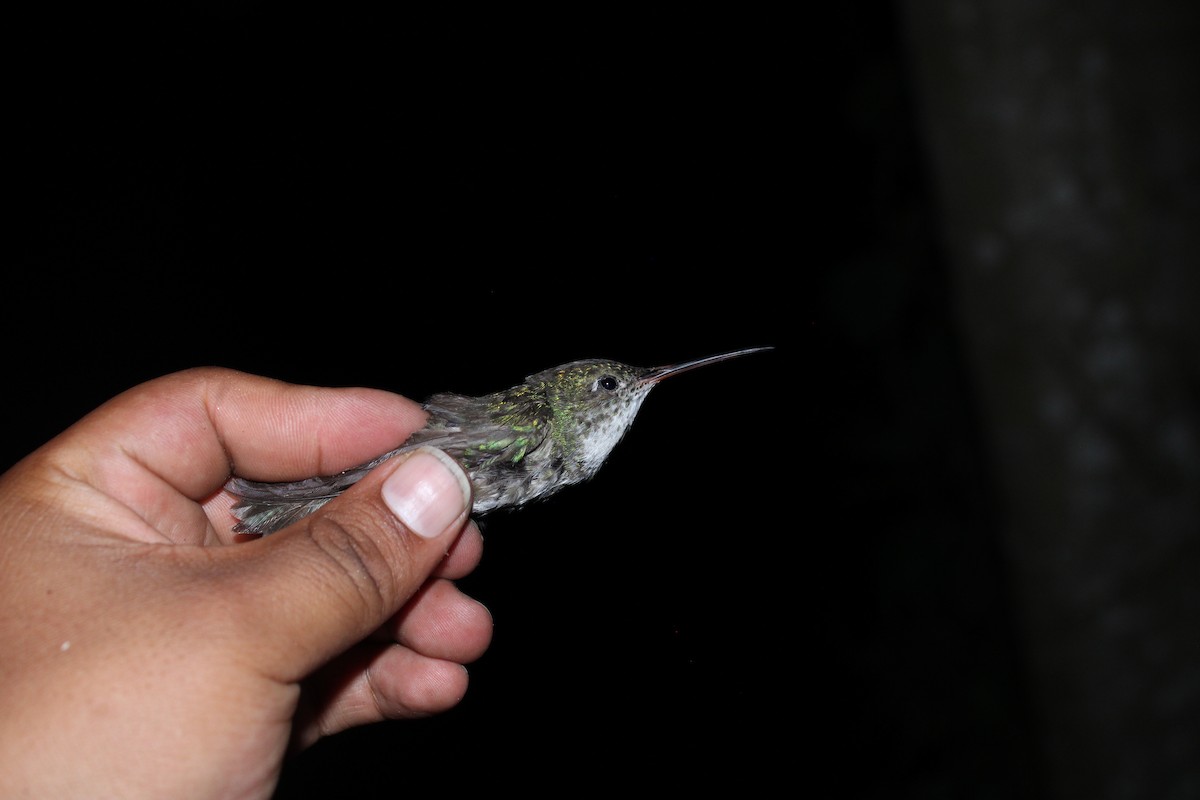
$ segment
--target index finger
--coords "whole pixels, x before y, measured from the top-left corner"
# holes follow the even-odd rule
[[[146,480],[164,482],[196,502],[215,493],[233,473],[256,480],[279,481],[332,473],[361,463],[399,445],[424,424],[426,416],[418,403],[390,392],[364,388],[328,388],[297,385],[223,368],[207,367],[182,371],[146,382],[117,396],[78,422],[61,437],[92,484],[112,495],[135,503]]]

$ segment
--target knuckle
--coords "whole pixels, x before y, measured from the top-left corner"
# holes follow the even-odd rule
[[[348,586],[357,594],[357,598],[345,598],[351,602],[357,602],[371,618],[381,618],[392,612],[399,593],[400,577],[397,573],[400,564],[407,563],[393,551],[401,546],[401,537],[384,536],[372,537],[364,532],[373,527],[385,529],[383,525],[373,525],[333,512],[313,516],[306,530],[317,552],[330,569],[349,578],[349,582],[335,580],[335,585]]]

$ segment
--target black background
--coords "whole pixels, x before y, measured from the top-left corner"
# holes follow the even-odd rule
[[[496,635],[460,707],[430,721],[380,724],[326,740],[286,767],[278,796],[386,797],[442,785],[564,790],[601,786],[799,785],[853,797],[1026,790],[1037,770],[1028,750],[1024,698],[981,456],[937,248],[894,25],[887,3],[805,11],[803,25],[770,13],[657,9],[427,14],[363,4],[335,7],[266,3],[220,9],[44,14],[21,32],[8,119],[14,212],[3,295],[7,414],[3,464],[11,463],[120,390],[167,371],[213,363],[303,383],[380,386],[418,399],[440,389],[482,394],[556,363],[592,356],[651,366],[756,345],[776,349],[674,379],[657,390],[598,478],[539,505],[485,520],[485,560],[462,585],[494,612]]]

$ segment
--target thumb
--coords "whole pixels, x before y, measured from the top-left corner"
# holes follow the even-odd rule
[[[467,476],[454,460],[438,449],[422,447],[390,459],[318,512],[272,535],[231,548],[235,551],[253,547],[256,551],[246,565],[239,604],[252,630],[246,632],[255,644],[257,663],[275,677],[296,681],[362,639],[389,619],[418,591],[445,556],[468,520],[472,494]]]

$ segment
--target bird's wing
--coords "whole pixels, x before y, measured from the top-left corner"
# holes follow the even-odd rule
[[[500,465],[519,468],[527,455],[543,445],[550,431],[551,413],[547,404],[533,400],[525,401],[510,414],[501,414],[482,423],[474,411],[478,400],[454,394],[438,394],[424,405],[431,416],[427,425],[415,433],[400,447],[366,463],[333,475],[314,477],[292,482],[270,483],[234,477],[225,486],[228,491],[240,499],[229,510],[239,520],[232,530],[239,533],[269,534],[311,514],[355,483],[388,458],[421,445],[437,446],[453,457],[472,475],[479,469]]]
[[[445,450],[471,473],[481,468],[497,465],[519,467],[526,457],[545,443],[551,429],[551,410],[546,403],[535,400],[525,400],[520,406],[481,421],[477,410],[478,400],[447,393],[432,396],[424,405],[430,416],[429,423],[406,441],[405,446],[428,445]]]

